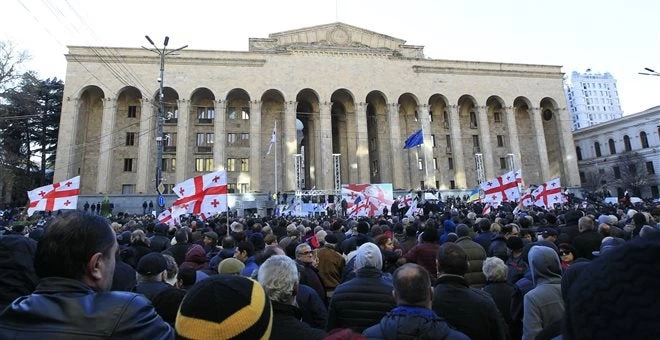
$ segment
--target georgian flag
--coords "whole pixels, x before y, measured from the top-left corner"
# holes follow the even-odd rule
[[[225,170],[194,177],[176,185],[173,190],[180,197],[171,205],[179,210],[194,214],[210,215],[227,210],[227,179]]]
[[[501,176],[491,179],[480,184],[480,188],[484,191],[484,196],[482,200],[484,202],[500,203],[506,201],[516,201],[520,199],[520,192],[518,184],[521,180],[519,171],[511,171]]]
[[[412,193],[408,193],[400,202],[398,206],[400,209],[411,205],[413,201],[413,197]]]
[[[512,213],[516,214],[524,207],[532,206],[534,205],[534,201],[532,195],[532,189],[528,188],[522,196],[518,204]]]
[[[564,202],[564,198],[561,189],[560,178],[555,178],[541,185],[535,189],[532,193],[534,200],[534,205],[548,209],[555,207],[554,204],[560,204]]]
[[[77,202],[79,193],[80,181],[80,176],[76,176],[76,177],[60,182],[37,188],[27,192],[28,197],[30,202],[27,210],[28,216],[32,216],[37,211],[54,211],[62,209],[77,209]]]

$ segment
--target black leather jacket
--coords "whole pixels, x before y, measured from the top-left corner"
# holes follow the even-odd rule
[[[120,339],[174,339],[173,329],[157,314],[148,300],[138,294],[123,292],[97,292],[81,282],[76,280],[52,277],[43,279],[32,294],[17,299],[0,314],[0,339]]]

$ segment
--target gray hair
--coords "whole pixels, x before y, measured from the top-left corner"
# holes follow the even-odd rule
[[[585,216],[586,217],[581,217],[578,221],[578,229],[581,231],[590,230],[594,230],[595,228],[594,221],[591,217]]]
[[[258,281],[262,286],[270,299],[278,302],[288,304],[293,296],[294,292],[294,287],[299,279],[298,269],[294,261],[285,255],[274,255],[266,260],[260,267],[258,271]]]
[[[297,259],[300,254],[300,251],[304,248],[310,248],[311,251],[311,246],[308,244],[303,242],[297,245],[295,251],[295,256]]]
[[[483,263],[482,270],[484,274],[489,282],[503,282],[507,280],[508,268],[506,264],[498,257],[488,257]]]
[[[354,266],[356,271],[364,267],[373,267],[377,269],[382,270],[383,261],[381,253],[379,248],[376,244],[369,242],[363,244],[359,247],[355,256],[355,262]]]

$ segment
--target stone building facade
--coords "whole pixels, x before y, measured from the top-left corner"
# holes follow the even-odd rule
[[[609,191],[609,196],[615,196],[622,197],[627,190],[632,196],[644,198],[660,198],[660,105],[644,111],[575,131],[574,140],[582,186],[586,189],[597,191]]]
[[[538,183],[560,176],[564,186],[579,186],[576,156],[565,100],[560,66],[429,59],[423,55],[423,46],[406,45],[403,40],[342,23],[335,23],[271,34],[266,38],[250,38],[248,51],[210,51],[186,49],[166,59],[164,82],[163,177],[166,188],[193,176],[220,169],[227,169],[230,192],[274,192],[277,172],[278,191],[296,190],[295,154],[302,154],[304,188],[333,189],[333,154],[340,154],[341,183],[392,183],[395,189],[437,188],[442,190],[475,188],[478,181],[475,153],[483,154],[484,177],[488,178],[507,172],[509,167],[522,168],[526,183]],[[145,49],[70,46],[57,156],[55,181],[81,174],[81,194],[145,194],[154,192],[156,149],[155,123],[157,119],[159,56]],[[404,139],[422,127],[424,131],[424,145],[403,151]],[[267,154],[276,123],[276,153]]]

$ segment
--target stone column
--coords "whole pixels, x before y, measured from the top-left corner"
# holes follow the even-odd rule
[[[520,151],[520,147],[517,128],[516,119],[516,109],[517,108],[513,107],[502,108],[506,121],[506,127],[508,132],[509,150],[510,153],[513,154],[514,160],[514,170],[522,169],[522,164]],[[525,175],[523,172],[523,179]]]
[[[78,98],[66,97],[62,102],[62,106],[59,131],[57,147],[56,170],[54,176],[54,182],[59,182],[77,176],[75,157],[76,157],[76,148],[77,122],[79,111],[79,102]]]
[[[577,164],[577,158],[575,146],[571,128],[571,121],[569,118],[566,108],[562,108],[553,110],[553,115],[557,121],[557,128],[559,132],[559,139],[562,150],[561,151],[564,165],[562,182],[564,180],[566,186],[580,186],[579,170]]]
[[[488,115],[488,106],[479,106],[474,108],[478,120],[480,140],[480,149],[483,155],[485,178],[488,180],[495,177],[496,175],[494,168],[494,155],[492,149],[490,128],[487,115]]]
[[[451,138],[452,144],[452,156],[454,163],[454,179],[456,188],[467,189],[466,178],[466,174],[461,131],[459,114],[460,106],[452,105],[447,107],[450,123]]]
[[[418,116],[421,123],[421,127],[423,131],[423,139],[422,152],[424,159],[425,174],[424,181],[425,187],[435,187],[436,176],[435,175],[436,170],[431,166],[433,159],[433,148],[431,134],[432,134],[429,113],[429,108],[427,104],[423,104],[417,106]]]
[[[263,156],[261,151],[261,147],[263,140],[261,130],[261,109],[262,101],[255,100],[250,102],[250,157],[249,161],[250,181],[250,191],[261,191],[261,161]],[[270,133],[267,138],[270,142]]]
[[[389,122],[389,132],[390,138],[391,156],[389,160],[392,171],[392,176],[391,180],[394,188],[404,188],[405,178],[404,180],[403,161],[402,157],[404,157],[403,149],[403,144],[400,133],[401,129],[399,115],[399,103],[389,103],[387,106]],[[383,160],[383,167],[387,166]]]
[[[136,193],[155,193],[149,185],[155,177],[155,166],[150,166],[151,160],[156,151],[154,145],[155,138],[154,119],[154,103],[149,99],[141,99],[140,123],[139,127],[137,176]]]
[[[177,128],[176,159],[177,157],[176,166],[176,183],[179,183],[193,176],[191,176],[194,169],[194,164],[188,160],[192,150],[189,150],[189,125],[190,121],[189,108],[189,101],[183,99],[177,101],[178,110],[179,114]]]
[[[214,165],[215,169],[221,171],[226,169],[226,143],[227,139],[225,126],[227,113],[226,110],[226,106],[227,102],[224,100],[218,100],[214,102],[215,115],[214,122],[214,142],[213,151]]]
[[[114,134],[113,132],[115,123],[116,109],[116,99],[112,98],[103,98],[103,112],[100,139],[100,146],[97,176],[97,188],[96,192],[105,194],[109,193],[109,187],[112,176],[112,156],[113,140]],[[137,163],[133,165],[137,167]]]
[[[530,118],[532,119],[533,124],[536,135],[536,139],[535,140],[539,156],[540,182],[544,182],[549,180],[549,164],[546,144],[543,125],[541,114],[541,109],[537,107],[529,109]]]
[[[368,141],[367,120],[366,113],[367,103],[361,102],[356,103],[356,110],[355,114],[356,122],[356,143],[357,145],[356,150],[358,173],[358,179],[359,183],[370,183],[369,145]]]
[[[282,191],[292,191],[296,189],[295,178],[296,178],[295,169],[295,162],[294,155],[298,152],[297,148],[296,127],[296,117],[297,101],[285,101],[285,114],[283,127],[284,135],[284,151],[282,157],[284,157],[284,167],[283,171],[285,175],[284,182],[282,186]]]
[[[331,190],[334,186],[333,163],[332,159],[333,147],[331,112],[332,102],[321,102],[320,105],[319,124],[320,130],[318,134],[319,138],[320,151],[321,167],[317,173],[319,179],[318,183],[323,186],[317,189]],[[348,171],[348,169],[342,169],[342,172]],[[349,155],[341,155],[341,157],[346,157]]]

